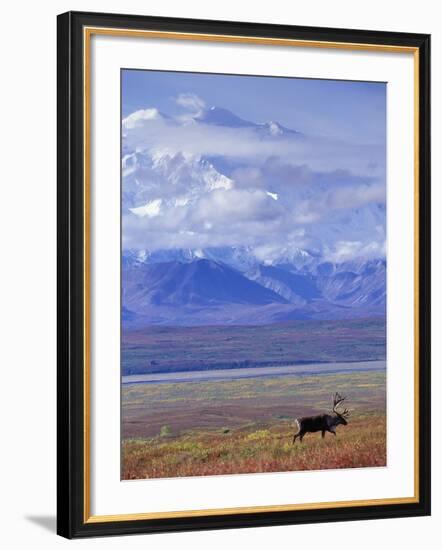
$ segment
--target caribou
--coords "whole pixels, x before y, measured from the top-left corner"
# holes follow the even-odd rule
[[[337,409],[343,403],[346,398],[337,393],[333,397],[333,407],[332,409],[333,415],[328,414],[324,414],[299,418],[295,419],[295,424],[297,427],[297,431],[294,435],[292,444],[294,444],[297,438],[302,442],[304,435],[307,433],[321,432],[324,439],[325,435],[325,432],[329,432],[336,436],[336,427],[339,425],[347,425],[347,419],[350,414],[347,407],[340,411]]]

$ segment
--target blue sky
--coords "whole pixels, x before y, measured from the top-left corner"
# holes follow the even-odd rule
[[[123,70],[122,74],[123,194],[123,248],[155,250],[177,248],[201,248],[245,245],[251,248],[261,261],[275,261],[282,250],[299,248],[313,251],[332,261],[341,261],[358,257],[384,257],[386,234],[386,84],[378,83],[218,75],[170,72]],[[230,115],[214,110],[224,120],[221,125],[213,117],[213,106],[227,110],[255,125],[232,125]],[[283,131],[275,122],[302,134]]]
[[[354,140],[360,143],[374,143],[383,144],[385,140],[386,110],[386,83],[270,77],[263,77],[135,70],[122,70],[122,105],[123,117],[137,110],[151,105],[172,116],[179,114],[181,109],[174,99],[181,93],[192,93],[202,98],[208,106],[221,106],[232,111],[240,117],[257,122],[263,122],[267,120],[277,120],[288,127],[308,134]]]

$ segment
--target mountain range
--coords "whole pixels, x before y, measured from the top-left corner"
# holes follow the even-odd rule
[[[386,293],[386,260],[361,260],[339,263],[324,262],[300,252],[298,265],[285,263],[270,265],[261,264],[245,249],[223,250],[172,250],[152,253],[129,251],[123,254],[122,284],[123,322],[125,326],[138,328],[149,325],[173,325],[188,326],[197,325],[264,324],[302,319],[344,319],[385,315]],[[228,265],[225,258],[234,258],[233,265]]]
[[[315,249],[319,253],[337,250],[336,261],[340,252],[339,243],[350,243],[361,255],[382,257],[385,253],[385,187],[382,174],[383,169],[371,147],[360,147],[313,138],[276,121],[250,122],[221,107],[210,107],[184,120],[170,117],[152,109],[138,111],[123,120],[122,153],[122,189],[123,247],[141,249],[149,245],[145,241],[146,230],[155,240],[155,248],[171,248],[171,238],[175,248],[198,248],[202,242],[206,248],[257,243],[261,240],[285,248],[289,257],[293,248]]]
[[[212,106],[181,118],[169,116],[153,108],[136,111],[123,120],[122,149],[122,320],[124,326],[137,328],[152,325],[256,325],[301,319],[346,319],[385,315],[386,301],[385,220],[385,186],[382,179],[382,156],[378,158],[371,147],[354,148],[339,141],[318,140],[274,121],[251,122],[224,108]],[[361,173],[346,168],[348,163],[356,163]],[[317,159],[326,161],[326,169]]]
[[[273,137],[286,135],[301,137],[302,133],[285,127],[276,121],[269,121],[262,123],[257,123],[245,120],[239,117],[227,109],[215,106],[213,106],[208,109],[206,109],[193,118],[193,121],[206,124],[234,128],[251,128],[258,131],[264,135],[273,136]]]
[[[130,212],[140,217],[156,217],[168,209],[192,205],[206,193],[219,189],[230,190],[235,186],[231,175],[239,168],[244,168],[244,159],[215,155],[199,155],[184,150],[158,146],[141,147],[137,144],[142,136],[148,135],[149,131],[143,134],[144,126],[139,127],[131,119],[129,123],[124,121],[122,169],[124,183],[122,193],[123,212]],[[233,130],[247,129],[259,140],[265,139],[274,142],[282,139],[298,141],[304,137],[302,133],[285,127],[278,122],[272,121],[257,123],[245,120],[228,110],[220,107],[210,107],[189,120],[192,127],[222,128]],[[174,127],[178,130],[189,127],[189,121],[184,125],[162,113],[158,113],[152,118],[140,119],[144,125],[158,119],[171,131]],[[267,191],[269,197],[273,195],[273,200],[277,200],[277,194]]]

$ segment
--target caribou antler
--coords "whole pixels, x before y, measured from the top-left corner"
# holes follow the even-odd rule
[[[343,413],[338,412],[337,408],[346,398],[345,396],[341,396],[338,392],[336,392],[333,398],[333,409],[332,409],[334,413],[343,416],[349,416],[349,412],[348,409],[344,409]]]

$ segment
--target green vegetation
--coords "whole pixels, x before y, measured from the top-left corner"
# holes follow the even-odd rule
[[[172,433],[172,431],[170,427],[166,425],[164,426],[162,426],[160,432],[160,437],[167,437],[171,435]]]

